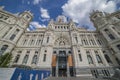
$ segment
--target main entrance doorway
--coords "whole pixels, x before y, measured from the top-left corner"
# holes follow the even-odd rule
[[[52,76],[66,77],[70,76],[74,76],[73,60],[72,55],[71,53],[67,53],[69,52],[65,50],[59,50],[58,53],[54,54],[52,58]]]
[[[59,51],[59,54],[57,58],[58,58],[58,76],[62,77],[63,75],[64,77],[67,76],[67,56],[65,51]]]

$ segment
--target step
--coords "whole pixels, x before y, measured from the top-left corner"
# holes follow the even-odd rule
[[[80,77],[49,77],[43,80],[112,80],[110,79],[104,79],[92,78]]]

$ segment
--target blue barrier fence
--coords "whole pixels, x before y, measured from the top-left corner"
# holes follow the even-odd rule
[[[16,69],[12,77],[11,76],[11,80],[42,80],[48,77],[49,75],[50,77],[50,71],[42,70],[28,70],[17,68]]]

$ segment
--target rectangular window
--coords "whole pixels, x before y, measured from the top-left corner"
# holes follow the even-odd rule
[[[81,54],[77,54],[79,55],[79,60],[82,61],[82,59]]]
[[[49,37],[47,37],[47,44],[49,41]]]
[[[46,54],[44,54],[43,60],[45,63],[46,59]]]
[[[78,43],[78,41],[77,37],[75,37],[76,43]]]

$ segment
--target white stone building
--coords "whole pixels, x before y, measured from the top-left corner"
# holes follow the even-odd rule
[[[17,15],[16,14],[12,14],[6,11],[1,8],[0,11],[0,55],[4,54],[8,52],[12,53],[13,57],[13,59],[10,66],[14,66],[19,65],[17,66],[24,65],[29,66],[33,68],[50,70],[51,71],[53,76],[80,76],[84,75],[88,76],[85,72],[85,75],[83,69],[94,68],[103,67],[105,68],[113,66],[117,66],[120,65],[120,11],[115,12],[110,14],[97,11],[92,13],[90,17],[91,20],[96,28],[96,31],[89,31],[83,28],[77,27],[76,27],[75,23],[71,20],[67,21],[66,17],[62,16],[58,16],[56,20],[51,20],[46,28],[37,28],[36,30],[32,31],[27,31],[27,28],[33,16],[29,11],[26,11]],[[96,71],[92,73],[94,76],[94,73],[96,74]],[[105,72],[106,75],[106,71],[102,71]]]

